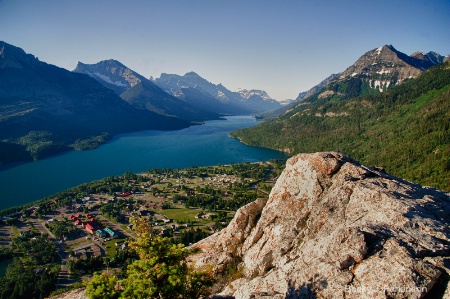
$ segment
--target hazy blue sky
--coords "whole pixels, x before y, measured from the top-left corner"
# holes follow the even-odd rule
[[[299,92],[310,88],[332,73],[343,71],[366,52],[385,44],[391,44],[398,50],[406,53],[435,51],[443,55],[450,54],[450,0],[379,0],[375,1],[355,0],[280,0],[276,1],[254,0],[137,0],[133,1],[93,0],[0,0],[0,40],[15,45],[36,56],[41,60],[70,70],[74,69],[78,61],[92,63],[107,59],[116,59],[146,77],[159,77],[162,72],[181,74],[194,71],[213,83],[221,83],[233,91],[241,88],[266,90],[272,97],[278,99],[295,98]]]

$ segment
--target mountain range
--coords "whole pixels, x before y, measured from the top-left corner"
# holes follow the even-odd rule
[[[76,69],[72,72],[41,61],[31,54],[0,40],[0,164],[39,159],[53,154],[72,149],[92,149],[103,143],[116,134],[148,129],[165,130],[179,129],[208,120],[217,119],[224,115],[235,114],[249,114],[253,112],[278,107],[278,103],[262,91],[248,91],[240,93],[231,92],[220,84],[215,87],[223,91],[220,100],[198,86],[183,88],[183,95],[175,96],[166,92],[153,82],[115,60],[105,60],[95,64],[86,64],[79,62]],[[195,79],[207,81],[197,75]]]
[[[191,125],[187,120],[164,116],[131,106],[112,91],[86,75],[72,72],[40,61],[31,54],[26,54],[22,49],[0,41],[0,164],[24,160],[38,159],[52,154],[71,149],[85,149],[97,146],[115,134],[147,129],[155,129],[164,130],[179,129]]]
[[[208,111],[177,98],[165,92],[149,80],[117,61],[112,59],[93,64],[84,64],[79,62],[74,72],[87,74],[106,87],[115,91],[121,98],[134,107],[140,109],[146,109],[155,113],[166,116],[174,117],[196,122],[220,118],[219,114],[212,111]]]
[[[293,154],[301,149],[299,138],[293,139],[296,134],[309,126],[294,124],[300,120],[304,122],[306,116],[322,122],[320,126],[330,133],[330,116],[357,121],[358,132],[362,132],[363,120],[360,116],[368,111],[367,107],[379,109],[380,97],[365,99],[364,103],[376,101],[376,105],[364,104],[359,112],[352,111],[349,100],[364,96],[384,94],[383,98],[391,105],[396,100],[388,99],[397,88],[421,76],[424,71],[436,65],[441,65],[449,59],[434,52],[424,53],[417,52],[409,56],[388,45],[368,51],[343,72],[329,77],[307,92],[303,93],[292,103],[283,107],[263,91],[242,89],[237,92],[231,91],[221,84],[213,84],[194,72],[189,72],[182,76],[164,73],[157,79],[148,79],[115,60],[105,60],[93,65],[79,63],[73,72],[40,61],[32,55],[15,46],[0,41],[0,164],[24,160],[37,159],[59,152],[71,149],[86,149],[93,148],[104,142],[114,134],[146,129],[168,130],[181,128],[210,119],[215,119],[228,114],[261,114],[272,109],[271,115],[275,120],[253,129],[235,134],[247,143],[283,150]],[[437,87],[424,79],[408,85],[415,90],[420,83],[424,92],[433,86],[443,89],[444,83]],[[248,132],[259,132],[250,139]],[[272,126],[278,129],[269,129],[263,133],[264,129]],[[274,133],[276,138],[266,143]],[[314,136],[314,129],[307,134]],[[400,88],[402,93],[409,93]],[[327,150],[336,148],[321,148]]]
[[[213,84],[194,72],[190,72],[182,76],[174,74],[168,74],[164,73],[158,78],[151,80],[157,85],[169,93],[188,102],[196,103],[200,104],[209,101],[209,105],[216,107],[215,109],[228,109],[222,113],[242,114],[253,113],[257,113],[269,110],[273,110],[282,107],[280,103],[270,97],[265,91],[259,90],[248,90],[244,89],[237,92],[232,92],[221,84]]]
[[[336,76],[313,94],[283,108],[278,115],[272,115],[261,124],[251,128],[232,132],[231,135],[250,145],[266,147],[283,151],[292,154],[330,150],[334,150],[352,156],[368,165],[379,165],[396,175],[423,184],[430,185],[450,191],[450,129],[449,125],[450,97],[450,68],[448,58],[434,53],[409,56],[398,51],[393,46],[383,46],[366,53],[343,72]]]

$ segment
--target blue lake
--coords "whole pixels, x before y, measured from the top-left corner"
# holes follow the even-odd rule
[[[6,259],[0,259],[0,277],[5,276],[6,274],[7,267],[11,264],[13,260],[10,258]]]
[[[228,136],[229,132],[237,129],[250,127],[257,124],[255,118],[247,116],[233,116],[223,120],[208,121],[204,124],[175,131],[143,131],[119,135],[109,142],[96,149],[88,151],[73,151],[34,162],[20,164],[14,167],[0,169],[0,209],[16,206],[31,202],[83,183],[113,175],[121,175],[127,171],[138,173],[153,168],[183,168],[191,166],[207,166],[232,163],[266,161],[272,159],[287,158],[284,153],[268,149],[248,146]]]

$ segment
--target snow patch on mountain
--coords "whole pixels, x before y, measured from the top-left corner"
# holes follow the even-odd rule
[[[127,87],[128,85],[123,83],[119,81],[115,81],[113,82],[110,77],[109,77],[98,72],[95,72],[94,75],[98,77],[104,81],[110,84],[112,84],[121,87]]]

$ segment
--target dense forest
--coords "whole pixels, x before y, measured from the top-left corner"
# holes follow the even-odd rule
[[[423,185],[428,185],[445,190],[450,190],[450,64],[448,62],[432,68],[413,79],[380,93],[356,97],[342,96],[356,93],[345,89],[357,90],[365,87],[350,80],[330,87],[346,92],[324,99],[318,93],[277,118],[265,122],[255,127],[236,131],[230,134],[247,144],[282,150],[292,155],[300,152],[338,151],[350,156],[366,165],[384,167],[387,172]]]

